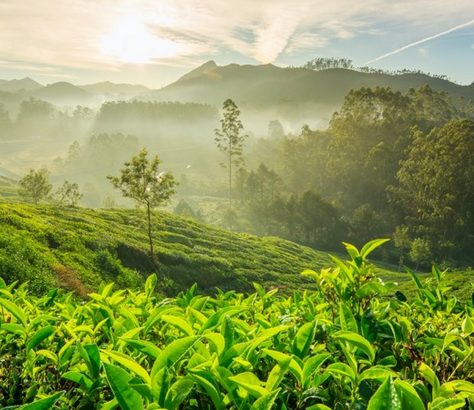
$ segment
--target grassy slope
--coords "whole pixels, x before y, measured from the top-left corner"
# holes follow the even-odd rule
[[[9,201],[17,200],[19,199],[18,194],[18,184],[13,180],[3,176],[0,176],[0,196],[2,200]]]
[[[83,291],[96,288],[100,282],[114,280],[122,286],[136,286],[147,275],[155,270],[147,255],[147,239],[145,234],[143,213],[135,210],[94,210],[82,208],[71,209],[52,206],[37,206],[2,203],[0,207],[0,275],[8,281],[13,279],[28,280],[39,290],[59,283]],[[260,238],[249,235],[232,233],[200,224],[171,214],[159,212],[155,217],[155,240],[160,262],[159,270],[164,288],[170,292],[187,287],[196,282],[201,290],[205,291],[214,288],[246,290],[250,288],[253,281],[290,288],[307,286],[306,279],[298,274],[304,269],[321,267],[329,263],[329,257],[325,254],[278,238]]]
[[[67,208],[8,203],[0,203],[0,276],[9,282],[13,280],[29,280],[38,292],[57,285],[76,290],[79,294],[93,290],[103,281],[115,281],[122,287],[139,285],[148,274],[156,270],[147,256],[147,243],[143,214],[136,210],[96,210],[81,208]],[[159,273],[161,277],[161,291],[172,294],[197,282],[201,291],[210,291],[217,287],[223,289],[250,290],[252,281],[288,289],[312,287],[312,282],[298,274],[306,268],[316,269],[333,265],[327,253],[313,250],[282,239],[270,237],[264,238],[243,234],[236,234],[201,224],[172,214],[160,212],[155,215],[155,238],[159,261]],[[473,271],[463,272],[449,272],[447,278],[454,291],[462,298],[470,298],[474,283]],[[409,276],[404,272],[398,272],[395,266],[381,265],[379,272],[382,279],[400,282],[402,291],[412,293],[413,289]]]

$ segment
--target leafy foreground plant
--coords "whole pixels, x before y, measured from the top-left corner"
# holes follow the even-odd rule
[[[89,295],[88,301],[79,301],[56,290],[41,298],[28,295],[27,285],[0,284],[0,407],[29,409],[70,408],[134,409],[358,409],[466,409],[474,406],[474,320],[472,303],[462,303],[447,294],[440,271],[433,269],[433,280],[423,283],[413,276],[419,290],[419,296],[409,302],[399,291],[394,298],[395,285],[379,282],[366,258],[383,240],[368,242],[360,251],[346,243],[350,261],[335,259],[335,268],[302,272],[317,281],[318,291],[295,292],[292,296],[278,295],[277,288],[266,292],[261,285],[255,284],[255,293],[248,295],[232,292],[220,293],[215,297],[198,295],[195,286],[174,298],[161,299],[155,296],[156,276],[149,276],[143,292],[121,290],[114,292],[112,283]]]

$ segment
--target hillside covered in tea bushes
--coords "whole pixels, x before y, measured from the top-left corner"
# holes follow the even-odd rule
[[[147,254],[148,244],[146,234],[144,214],[137,210],[99,210],[4,203],[0,205],[0,277],[10,284],[13,280],[30,281],[30,289],[39,293],[57,286],[72,290],[82,295],[97,288],[101,282],[114,282],[120,287],[137,288],[150,273],[157,272],[159,279],[158,288],[165,293],[173,294],[196,283],[201,292],[213,291],[217,287],[221,289],[243,291],[252,289],[252,282],[292,289],[307,285],[307,281],[298,274],[306,268],[318,268],[329,262],[329,255],[274,237],[261,238],[245,234],[237,234],[214,228],[165,212],[157,212],[154,216],[154,235],[158,257],[158,265],[154,266]]]

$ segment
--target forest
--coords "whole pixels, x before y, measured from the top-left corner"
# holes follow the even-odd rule
[[[78,106],[70,113],[43,101],[31,99],[21,103],[15,122],[3,107],[1,115],[3,156],[29,155],[28,142],[33,138],[46,139],[38,148],[49,152],[37,166],[49,168],[53,182],[73,181],[81,186],[83,204],[90,206],[131,206],[116,195],[106,179],[107,175],[117,171],[130,154],[145,145],[157,150],[167,167],[175,173],[178,180],[178,193],[171,209],[236,231],[278,236],[318,249],[335,250],[346,239],[361,244],[375,237],[389,237],[394,239],[381,256],[389,262],[427,269],[433,262],[445,267],[468,266],[473,264],[473,175],[472,142],[474,113],[472,103],[466,100],[455,100],[446,93],[424,86],[404,93],[381,87],[351,90],[325,128],[315,130],[304,124],[299,131],[286,131],[278,119],[270,121],[266,135],[254,134],[245,124],[244,108],[237,107],[245,139],[232,175],[232,211],[222,205],[227,195],[227,171],[220,166],[225,158],[213,142],[214,128],[218,125],[219,110],[208,105],[133,101],[104,103],[99,110]],[[51,151],[59,154],[51,159]]]

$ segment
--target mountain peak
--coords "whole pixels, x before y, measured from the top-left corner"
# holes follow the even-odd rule
[[[203,75],[208,75],[214,71],[218,66],[215,62],[214,60],[210,60],[193,70],[181,77],[178,81],[188,80],[191,79],[196,78]]]

